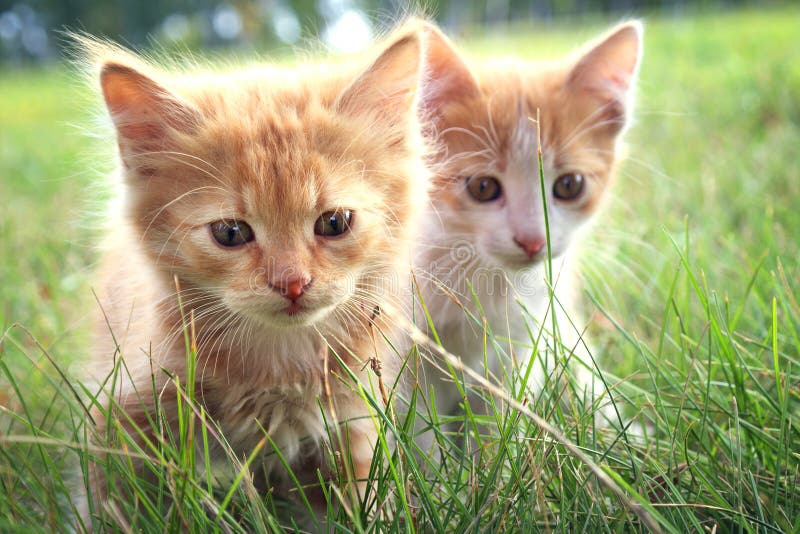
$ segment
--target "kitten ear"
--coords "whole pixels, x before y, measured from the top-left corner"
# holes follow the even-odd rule
[[[196,115],[191,108],[152,79],[134,68],[115,61],[107,61],[102,67],[100,74],[100,81],[105,102],[118,133],[121,149],[125,152],[124,146],[130,149],[151,149],[165,146],[170,129],[186,132],[191,131],[196,124]]]
[[[451,101],[462,101],[480,94],[479,83],[474,75],[448,38],[433,24],[427,22],[424,26],[425,48],[426,77],[422,84],[420,99],[421,110],[427,115],[436,115],[443,105]]]
[[[388,46],[372,64],[337,98],[337,110],[357,115],[372,114],[388,119],[393,123],[400,121],[409,114],[415,97],[421,69],[421,45],[419,33],[416,27],[412,27],[410,31],[406,30]]]
[[[587,91],[600,100],[606,108],[603,115],[606,120],[618,120],[620,125],[624,124],[629,92],[635,82],[641,54],[643,27],[641,21],[632,21],[622,24],[611,30],[608,34],[581,56],[569,74],[568,83],[573,89]]]

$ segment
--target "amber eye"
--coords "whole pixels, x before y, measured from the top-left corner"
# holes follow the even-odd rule
[[[502,190],[499,180],[490,176],[482,177],[468,177],[466,182],[467,190],[473,198],[479,202],[487,202],[492,201],[500,197]]]
[[[553,193],[556,198],[562,200],[574,200],[580,196],[584,186],[584,179],[583,175],[576,173],[569,173],[560,176],[555,182],[553,186]]]
[[[242,221],[217,221],[210,224],[210,230],[215,240],[224,247],[237,247],[253,240],[254,236],[252,229],[248,224]]]
[[[333,237],[341,235],[349,231],[353,217],[353,213],[349,210],[335,210],[324,212],[316,221],[314,227],[314,234],[325,237]]]

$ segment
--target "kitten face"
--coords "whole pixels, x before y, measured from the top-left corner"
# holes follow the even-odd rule
[[[412,114],[419,59],[419,44],[413,36],[394,42],[364,73],[327,79],[314,73],[295,75],[277,72],[244,73],[229,78],[160,80],[144,66],[116,61],[106,62],[101,75],[104,96],[116,126],[129,196],[129,219],[159,269],[200,290],[199,305],[228,311],[268,327],[317,324],[329,318],[345,323],[369,302],[377,301],[375,279],[392,279],[398,264],[387,261],[406,242],[417,205],[426,194],[427,178],[419,160],[418,127]]]
[[[269,324],[308,324],[317,322],[352,296],[361,278],[380,262],[380,254],[394,235],[389,222],[379,208],[386,201],[371,186],[369,174],[361,175],[364,168],[379,169],[381,161],[363,159],[367,146],[350,147],[359,157],[348,151],[341,153],[343,164],[326,151],[330,141],[307,136],[286,126],[288,119],[282,116],[275,119],[281,124],[278,138],[266,144],[264,129],[279,128],[275,123],[258,125],[252,135],[227,125],[225,134],[258,148],[219,154],[211,163],[219,171],[209,170],[223,183],[197,184],[195,189],[206,188],[170,206],[163,214],[166,223],[162,228],[150,230],[153,245],[174,247],[169,255],[169,266],[183,278],[217,293],[230,310]],[[315,232],[322,218],[329,228],[342,221],[343,232],[338,235]],[[357,133],[336,127],[330,133],[340,139],[353,139]],[[180,173],[182,165],[177,163],[159,171],[170,176]],[[243,227],[248,229],[247,240],[234,236],[232,246],[226,246],[232,233],[241,235]],[[296,155],[287,154],[284,141],[295,145],[291,149]],[[310,124],[311,128],[324,129],[325,124]],[[350,213],[349,225],[343,221],[344,213]],[[214,146],[206,146],[200,152],[213,151]],[[224,237],[219,241],[220,228]]]
[[[431,30],[429,52],[433,81],[422,98],[433,118],[436,133],[443,149],[434,164],[438,180],[434,203],[449,234],[473,241],[478,256],[487,264],[513,271],[542,262],[547,256],[546,230],[537,156],[538,149],[536,116],[538,111],[544,166],[544,192],[548,213],[552,256],[563,255],[583,225],[593,217],[613,175],[617,139],[629,112],[627,92],[635,75],[639,55],[640,27],[635,23],[619,27],[601,42],[565,64],[541,68],[517,62],[484,67],[474,75],[438,30]]]

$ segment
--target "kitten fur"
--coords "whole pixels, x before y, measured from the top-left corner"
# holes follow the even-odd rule
[[[384,382],[391,389],[402,362],[384,340],[400,337],[385,314],[373,313],[377,304],[393,304],[409,283],[410,245],[430,183],[416,111],[422,53],[419,33],[406,28],[390,37],[375,61],[334,66],[306,65],[293,68],[263,67],[231,72],[168,72],[118,47],[83,37],[79,40],[96,72],[117,135],[124,213],[109,234],[95,288],[101,309],[96,318],[92,373],[101,384],[121,358],[124,364],[115,388],[100,405],[119,404],[121,426],[133,435],[137,426],[152,440],[153,386],[168,423],[177,431],[176,387],[171,375],[186,383],[187,361],[184,333],[190,321],[197,348],[195,389],[198,401],[221,428],[235,454],[244,459],[264,437],[263,427],[303,483],[317,482],[316,469],[329,476],[326,447],[352,459],[355,478],[362,481],[367,476],[376,440],[375,421],[333,351],[368,390],[378,381],[367,363],[374,354],[373,329]],[[226,248],[215,242],[209,225],[217,221],[248,223],[256,239],[238,247]],[[326,211],[347,209],[354,213],[350,232],[328,238],[314,234],[315,221]],[[264,453],[263,462],[271,488],[289,489],[276,455]],[[90,486],[96,502],[110,497],[98,463],[93,465]],[[345,443],[329,443],[325,420],[340,422]],[[100,409],[93,410],[101,443],[111,426]],[[301,287],[296,303],[287,296],[290,287]],[[223,456],[222,446],[212,442],[212,455]]]
[[[416,282],[445,349],[461,358],[469,368],[484,369],[484,325],[497,336],[511,340],[510,344],[496,347],[489,341],[486,352],[489,376],[501,382],[508,374],[511,357],[523,371],[541,328],[545,333],[529,383],[534,392],[541,389],[545,374],[554,370],[552,352],[544,349],[553,342],[551,323],[548,319],[549,298],[545,272],[547,253],[544,212],[537,157],[537,110],[539,114],[555,288],[554,308],[559,317],[560,341],[585,361],[574,370],[587,387],[591,387],[590,361],[580,337],[584,324],[570,325],[562,306],[574,320],[575,297],[579,287],[574,265],[574,251],[610,188],[620,156],[619,140],[632,114],[632,92],[641,55],[642,25],[635,21],[620,25],[564,60],[538,65],[516,59],[467,61],[434,25],[427,26],[429,75],[420,102],[430,120],[427,133],[440,148],[430,163],[435,175],[431,210],[427,213],[422,234],[426,240],[415,249]],[[449,376],[427,360],[420,366],[418,378],[426,390],[433,386],[438,413],[457,414],[463,399]],[[466,186],[467,177],[496,177],[503,191],[496,200],[480,203],[470,196]],[[581,173],[585,179],[582,193],[572,202],[554,198],[554,182],[565,173]],[[418,327],[428,329],[424,314],[417,313]],[[480,303],[480,311],[472,295],[473,288]]]

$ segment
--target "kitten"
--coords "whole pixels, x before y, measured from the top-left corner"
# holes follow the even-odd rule
[[[573,268],[573,252],[609,189],[619,157],[618,140],[630,119],[632,91],[641,54],[642,25],[637,21],[621,25],[567,59],[547,65],[534,65],[518,60],[467,63],[440,31],[432,26],[427,27],[429,76],[421,102],[430,119],[428,134],[438,142],[440,150],[431,164],[435,172],[432,206],[425,223],[426,242],[417,247],[415,255],[416,276],[423,299],[445,349],[458,356],[472,369],[484,368],[484,328],[511,340],[509,347],[493,347],[489,340],[486,352],[489,373],[501,381],[508,371],[501,352],[514,355],[524,371],[540,328],[552,335],[545,270],[548,248],[537,157],[537,110],[540,114],[540,129],[555,290],[554,307],[559,316],[560,339],[566,348],[581,352],[580,324],[573,328],[560,307],[571,310],[578,287]],[[433,386],[438,412],[456,414],[462,397],[450,378],[425,361],[419,373],[426,390]],[[530,378],[534,391],[542,387],[545,374],[554,370],[553,356],[540,341],[538,358]],[[576,370],[588,386],[591,373],[581,364]],[[418,326],[426,329],[426,316],[418,314]],[[480,303],[480,310],[472,295],[473,288]],[[541,361],[549,353],[550,362]]]
[[[137,426],[152,440],[155,395],[174,434],[178,415],[175,376],[185,387],[188,374],[184,333],[188,325],[197,347],[195,388],[197,398],[241,460],[251,453],[268,433],[303,484],[318,482],[317,468],[330,477],[325,449],[352,459],[354,477],[362,482],[368,474],[376,441],[375,421],[348,374],[352,372],[367,389],[378,382],[368,363],[373,356],[381,357],[383,382],[391,388],[401,363],[384,340],[399,336],[377,306],[397,297],[408,282],[410,243],[427,196],[429,174],[423,160],[424,145],[416,115],[416,90],[422,59],[420,36],[404,29],[367,67],[306,65],[292,69],[263,67],[239,72],[169,74],[120,48],[80,39],[98,68],[102,93],[116,130],[124,195],[124,217],[108,240],[96,289],[102,312],[97,318],[93,373],[102,381],[119,357],[124,361],[115,390],[107,392],[125,413],[119,423],[133,436]],[[263,455],[264,468],[277,491],[290,485],[276,455],[267,446]],[[94,464],[91,483],[93,496],[101,501],[108,496],[101,470]],[[93,410],[99,436],[111,430],[103,409]],[[339,423],[344,442],[329,443],[326,422]],[[212,455],[223,456],[220,445],[212,442]]]

